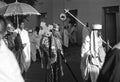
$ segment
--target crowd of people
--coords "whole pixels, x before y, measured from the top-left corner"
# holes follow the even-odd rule
[[[28,70],[32,61],[35,62],[37,61],[37,54],[39,55],[41,66],[41,68],[46,69],[46,82],[59,82],[60,77],[63,76],[62,60],[61,56],[63,56],[62,42],[62,38],[60,32],[59,25],[55,23],[47,25],[46,22],[40,22],[40,26],[38,26],[35,28],[30,30],[26,30],[25,27],[24,22],[21,22],[19,26],[20,27],[15,28],[11,23],[7,23],[5,18],[1,16],[0,20],[2,21],[0,22],[1,28],[1,43],[3,46],[4,49],[4,45],[5,46],[5,50],[4,50],[1,45],[1,53],[6,54],[5,57],[4,56],[0,56],[0,64],[1,62],[0,71],[1,75],[0,76],[0,81],[3,82],[24,82],[24,80],[23,79],[25,74]],[[7,58],[7,54],[8,56],[10,53],[10,58]],[[11,69],[10,74],[7,72]],[[8,67],[7,68],[5,67],[4,66],[4,65]],[[5,63],[3,62],[6,61]],[[13,65],[12,67],[10,66]],[[12,58],[11,56],[12,54]],[[8,69],[9,67],[10,69]],[[8,73],[8,77],[7,75]],[[5,51],[2,51],[3,50]],[[6,53],[5,52],[6,50]],[[16,63],[13,63],[14,62]],[[6,81],[3,81],[4,80]]]
[[[63,37],[63,45],[66,47],[68,47],[72,44],[77,44],[77,24],[73,24],[70,23],[66,24],[63,28],[63,33],[62,31]]]
[[[5,18],[1,16],[0,17],[0,67],[0,82],[25,82],[24,79],[24,75],[30,67],[31,61],[36,62],[37,60],[37,54],[38,54],[40,58],[41,68],[45,69],[46,71],[46,82],[60,82],[60,77],[64,75],[63,71],[62,62],[62,57],[64,57],[63,48],[63,46],[68,47],[70,43],[72,43],[76,44],[77,42],[76,36],[77,30],[77,24],[69,24],[64,26],[61,33],[60,25],[55,23],[47,25],[46,22],[40,22],[40,26],[36,26],[36,28],[28,30],[25,29],[25,27],[24,22],[21,22],[19,27],[15,28],[13,24],[7,23]],[[83,27],[82,32],[82,39],[81,54],[80,52],[81,57],[80,66],[82,74],[83,79],[88,82],[118,82],[120,81],[119,76],[119,70],[120,66],[119,65],[119,61],[120,43],[116,44],[113,48],[111,46],[109,51],[107,51],[103,45],[104,40],[102,38],[101,30],[103,25],[95,24],[91,30],[89,27]],[[107,47],[110,44],[106,44]]]

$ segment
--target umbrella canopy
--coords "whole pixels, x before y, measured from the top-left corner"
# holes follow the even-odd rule
[[[25,3],[21,3],[16,1],[17,2],[11,3],[1,8],[0,7],[0,11],[2,11],[2,14],[5,16],[20,15],[40,15],[40,14],[35,8],[30,5]]]
[[[0,1],[0,8],[6,5],[8,5],[4,2]]]

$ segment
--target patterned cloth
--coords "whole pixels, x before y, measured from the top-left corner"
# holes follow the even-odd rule
[[[42,58],[41,59],[46,61],[41,61],[46,65],[42,65],[46,68],[47,68],[47,75],[46,73],[47,77],[46,75],[47,79],[46,78],[47,82],[58,82],[58,81],[60,77],[60,75],[63,75],[62,62],[61,57],[60,53],[61,54],[63,55],[62,44],[60,39],[61,35],[60,37],[59,33],[53,33],[56,31],[52,31],[52,33],[50,33],[50,35],[46,33],[45,32],[42,36],[42,38],[40,42],[40,47],[41,51],[40,49],[42,55],[41,56]]]

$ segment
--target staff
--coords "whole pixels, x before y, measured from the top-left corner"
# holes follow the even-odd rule
[[[85,27],[87,27],[85,24],[73,15],[70,13],[68,9],[64,9],[66,14],[67,12],[69,14],[74,18],[81,24]]]

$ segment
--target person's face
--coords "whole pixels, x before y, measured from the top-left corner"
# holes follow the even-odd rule
[[[21,29],[24,29],[24,23],[21,23]]]

